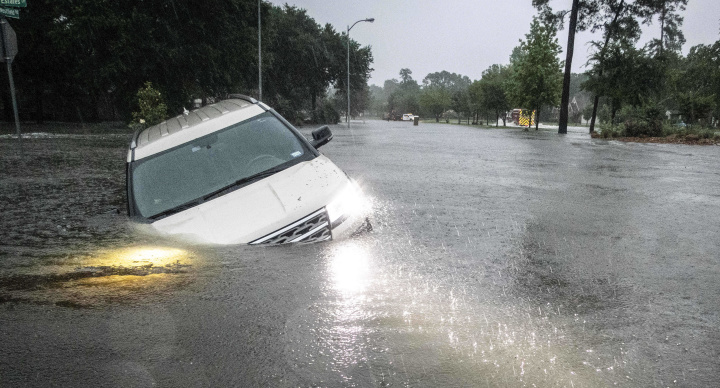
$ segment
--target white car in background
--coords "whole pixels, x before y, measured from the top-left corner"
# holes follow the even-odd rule
[[[403,114],[402,119],[404,121],[413,121],[415,117],[419,117],[411,113],[407,113],[409,114]]]
[[[249,97],[232,95],[236,97],[197,109],[136,133],[127,154],[127,183],[128,215],[135,221],[151,224],[154,229],[164,234],[179,236],[200,242],[223,244],[271,244],[313,242],[348,236],[360,229],[369,229],[369,206],[360,189],[342,170],[316,149],[333,139],[331,131],[326,125],[312,132],[313,140],[309,141],[274,110]]]

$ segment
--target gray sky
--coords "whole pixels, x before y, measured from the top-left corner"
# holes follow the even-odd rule
[[[531,5],[531,0],[422,0],[410,1],[388,0],[366,0],[362,1],[342,0],[270,0],[275,5],[291,4],[304,9],[321,25],[331,23],[337,31],[344,31],[357,20],[374,17],[375,23],[359,23],[352,28],[349,35],[363,46],[368,45],[372,47],[374,60],[370,83],[382,86],[386,79],[397,78],[401,68],[411,68],[413,77],[420,82],[429,73],[445,70],[469,76],[473,80],[480,79],[483,70],[496,63],[507,64],[512,50],[529,30],[531,20],[536,11]],[[720,0],[689,0],[687,10],[683,13],[684,19],[683,29],[687,42],[683,49],[684,54],[696,44],[710,44],[720,39]],[[588,56],[589,46],[587,42],[601,38],[584,31],[576,36],[573,72],[582,72]],[[646,28],[642,43],[659,36],[659,26],[657,22]],[[551,0],[551,5],[557,10],[570,8],[571,0]],[[558,33],[558,41],[564,49],[567,42],[567,29]]]

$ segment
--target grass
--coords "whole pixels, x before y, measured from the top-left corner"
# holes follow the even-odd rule
[[[20,130],[22,134],[35,133],[72,134],[85,134],[132,133],[133,131],[123,122],[78,123],[60,122],[46,122],[42,124],[38,124],[33,122],[20,122]],[[0,125],[0,134],[14,134],[16,130],[14,122],[2,122]]]
[[[645,136],[643,135],[635,136],[631,133],[628,133],[627,128],[623,125],[603,125],[598,133],[592,134],[592,138],[603,138],[607,139],[614,138],[624,140],[653,142],[672,143],[695,144],[720,144],[720,131],[714,128],[692,127],[680,127],[668,124],[663,124],[661,131],[657,136]]]

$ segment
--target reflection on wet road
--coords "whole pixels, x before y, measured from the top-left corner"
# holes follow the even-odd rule
[[[37,139],[28,144],[28,154],[35,152],[39,160],[22,168],[5,140],[0,140],[3,211],[0,259],[0,316],[3,348],[0,376],[8,386],[85,385],[132,386],[421,386],[433,387],[556,386],[576,387],[625,386],[717,386],[720,382],[720,337],[717,314],[720,238],[719,154],[716,147],[634,144],[589,139],[580,129],[564,137],[544,131],[484,130],[448,125],[370,122],[352,128],[334,127],[335,139],[321,150],[359,182],[375,202],[374,231],[349,240],[283,247],[200,246],[159,239],[127,224],[123,215],[107,210],[122,207],[122,155],[126,144],[123,138]],[[82,161],[71,151],[79,147],[91,156]],[[117,163],[106,161],[108,152],[118,154]]]

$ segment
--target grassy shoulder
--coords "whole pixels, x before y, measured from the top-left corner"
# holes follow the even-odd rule
[[[128,127],[126,123],[122,122],[77,123],[61,122],[47,122],[42,124],[38,124],[33,122],[22,122],[20,125],[20,130],[22,134],[39,133],[62,134],[132,134],[134,131]],[[0,134],[15,134],[15,124],[12,122],[2,122],[0,125]]]
[[[421,124],[433,124],[452,125],[456,125],[484,129],[508,129],[519,128],[516,126],[507,126],[499,125],[501,126],[482,124],[476,124],[468,123],[465,121],[458,123],[457,120],[451,120],[447,123],[445,120],[441,120],[437,123],[435,119],[420,119],[419,122]]]
[[[680,127],[666,124],[654,131],[648,131],[638,130],[630,126],[623,124],[624,125],[608,126],[602,127],[599,132],[590,133],[592,138],[611,139],[628,142],[653,143],[676,144],[701,145],[720,145],[720,130],[712,128],[704,128]]]

